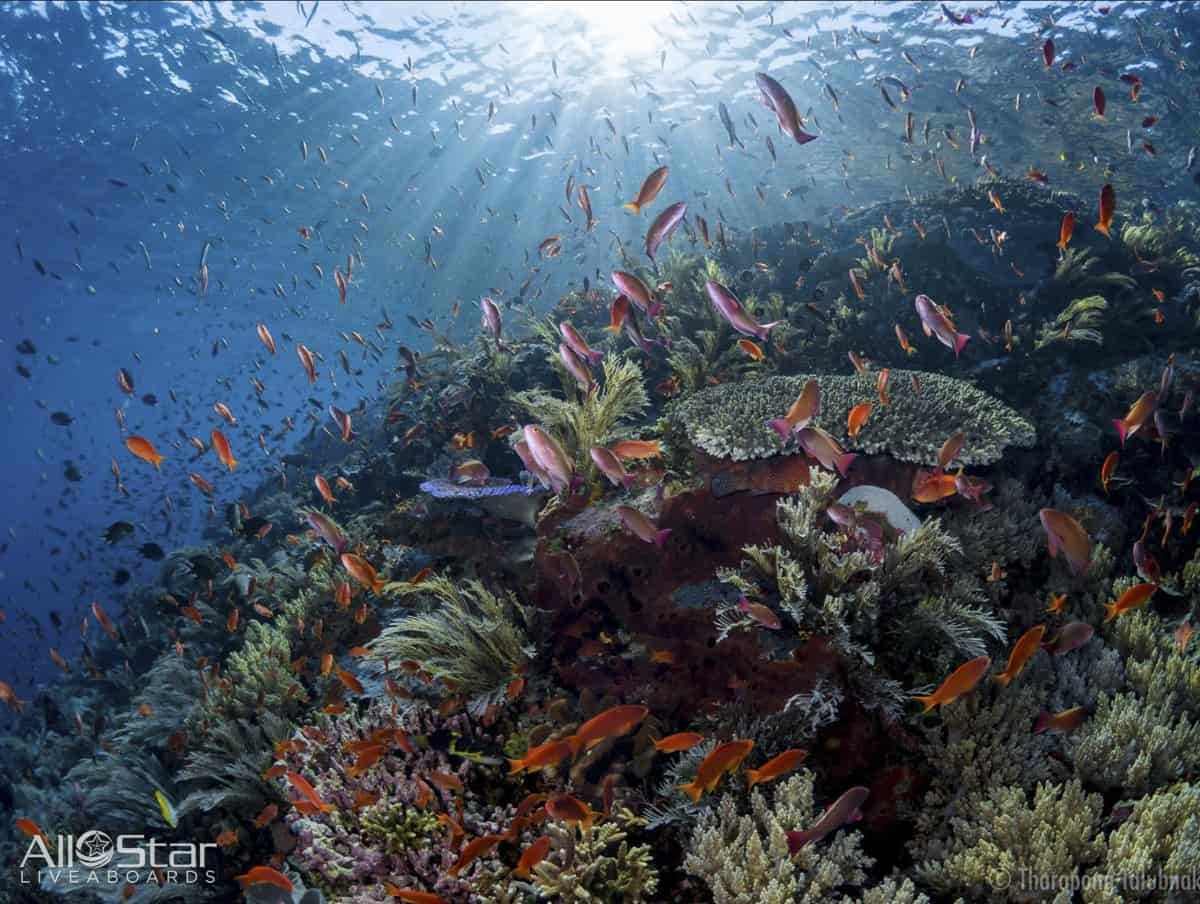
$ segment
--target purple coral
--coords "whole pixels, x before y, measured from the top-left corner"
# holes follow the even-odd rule
[[[384,881],[435,892],[450,902],[468,902],[474,892],[470,878],[476,866],[466,870],[460,879],[446,875],[459,855],[450,845],[449,830],[440,826],[425,845],[391,853],[367,836],[364,815],[401,804],[418,809],[416,802],[423,792],[417,780],[423,779],[436,796],[426,813],[448,812],[457,817],[455,797],[427,779],[432,771],[456,775],[465,787],[462,826],[468,838],[498,832],[509,819],[508,809],[485,806],[470,785],[472,777],[487,783],[487,775],[465,758],[451,762],[445,751],[425,747],[418,739],[444,731],[469,739],[477,730],[464,714],[443,718],[428,710],[412,710],[398,721],[389,702],[376,701],[361,715],[348,713],[324,723],[318,740],[308,742],[305,750],[286,753],[287,766],[308,780],[321,798],[335,807],[329,812],[307,817],[294,809],[285,817],[298,842],[289,859],[307,877],[327,889],[336,891],[340,900],[375,900],[374,895]],[[357,754],[346,751],[346,745],[397,726],[409,733],[418,749],[414,755],[395,747],[357,777],[349,773]],[[360,793],[379,798],[375,803],[355,809],[355,800]]]

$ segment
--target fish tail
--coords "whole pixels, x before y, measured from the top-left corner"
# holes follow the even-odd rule
[[[518,774],[525,769],[524,759],[513,759],[509,758],[508,761],[510,768],[510,772],[508,773],[510,776]]]
[[[588,361],[592,364],[597,364],[604,356],[604,352],[597,350],[595,350],[587,354]]]
[[[1007,687],[1011,681],[1013,676],[1011,676],[1007,671],[993,676],[995,681],[999,682],[1002,686]]]
[[[844,478],[847,471],[851,464],[858,456],[854,453],[845,453],[836,460],[836,466],[839,473]]]
[[[236,459],[231,457],[228,464],[228,469],[232,472],[240,462]]]
[[[935,695],[918,695],[913,698],[924,704],[924,708],[923,712],[928,712],[936,706],[938,702]]]
[[[1105,604],[1106,614],[1104,621],[1105,624],[1117,617],[1119,613],[1119,604],[1114,602],[1110,604]]]
[[[670,536],[672,529],[668,528],[657,531],[654,540],[655,544],[661,549],[663,548],[668,537]]]
[[[812,836],[808,831],[794,831],[786,832],[788,846],[790,854],[794,855],[800,851],[810,840]]]
[[[1111,238],[1111,234],[1108,225],[1102,222],[1098,222],[1094,228],[1098,231],[1102,232],[1107,237]]]
[[[1040,713],[1035,721],[1032,731],[1033,734],[1040,734],[1045,732],[1049,726],[1049,720],[1050,714],[1044,711]]]
[[[677,786],[677,789],[685,792],[694,803],[699,803],[701,797],[703,793],[703,789],[696,780],[690,783]]]
[[[957,358],[970,339],[971,337],[967,334],[960,334],[955,334],[955,354]]]
[[[1114,419],[1113,423],[1119,435],[1122,447],[1124,447],[1128,433],[1126,425],[1123,419]]]
[[[782,418],[772,419],[767,422],[770,427],[777,433],[782,441],[786,443],[791,433],[792,428],[788,421]]]
[[[759,771],[754,769],[750,769],[746,771],[747,783],[747,792],[751,789],[761,780],[760,777]]]
[[[631,489],[636,483],[638,478],[636,474],[628,474],[620,480],[626,490]]]
[[[629,202],[622,205],[624,209],[631,211],[635,215],[639,215],[641,207],[636,201]]]
[[[372,584],[372,591],[376,596],[381,596],[386,583],[381,577],[376,577]]]

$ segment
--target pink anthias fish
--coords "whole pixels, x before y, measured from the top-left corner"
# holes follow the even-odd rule
[[[725,287],[713,281],[706,281],[706,289],[712,303],[716,309],[737,332],[757,338],[762,342],[768,339],[770,330],[783,321],[777,321],[765,324],[761,324],[745,310],[739,300]]]
[[[615,486],[621,486],[627,489],[631,487],[636,480],[636,475],[629,473],[625,468],[619,457],[606,447],[594,446],[589,449],[590,458],[610,482]]]
[[[789,851],[794,855],[808,844],[817,842],[845,824],[858,821],[862,818],[861,807],[869,795],[869,789],[862,786],[856,786],[847,790],[831,805],[823,813],[813,826],[803,831],[788,831],[787,836]]]
[[[481,299],[481,325],[485,328],[499,341],[501,337],[502,326],[500,309],[494,300],[486,296]]]
[[[557,440],[536,425],[528,425],[523,428],[523,440],[514,446],[526,467],[533,474],[545,485],[558,494],[570,489],[574,485],[575,477],[574,466]]]
[[[828,470],[835,470],[844,477],[850,465],[856,458],[857,454],[845,452],[837,441],[829,433],[814,425],[809,425],[797,431],[795,435],[801,446],[809,456],[817,461]]]
[[[659,529],[639,510],[626,505],[621,505],[616,508],[617,513],[626,529],[643,542],[654,543],[661,549],[671,533],[671,529]]]
[[[816,139],[817,136],[808,134],[803,131],[803,123],[794,102],[786,90],[775,80],[764,73],[756,73],[756,81],[766,106],[776,114],[781,130],[800,144],[805,144]]]
[[[340,555],[345,551],[349,544],[339,525],[332,519],[317,510],[309,510],[306,514],[306,520],[310,527]]]
[[[560,361],[568,372],[576,381],[584,393],[589,393],[593,387],[594,383],[592,375],[586,364],[566,342],[560,342],[559,347]]]
[[[603,358],[603,352],[592,349],[568,320],[559,324],[560,333],[567,345],[578,355],[593,365]]]
[[[648,230],[646,237],[646,254],[653,261],[662,242],[668,239],[685,217],[687,210],[687,205],[681,201],[669,206],[658,215]]]
[[[971,336],[957,332],[952,322],[928,296],[923,294],[917,296],[915,300],[915,307],[922,323],[922,327],[926,336],[936,335],[938,341],[955,351],[956,359],[969,340]]]
[[[655,300],[653,293],[640,278],[633,274],[623,271],[613,271],[612,280],[617,289],[652,319],[656,318],[662,310],[663,306]]]

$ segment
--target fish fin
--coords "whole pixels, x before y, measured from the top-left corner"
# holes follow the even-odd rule
[[[638,478],[636,474],[628,474],[620,480],[621,484],[626,490],[630,490],[636,483]]]
[[[594,350],[586,356],[591,364],[597,364],[604,356],[604,352],[598,350]]]
[[[1117,617],[1119,613],[1118,608],[1118,603],[1114,603],[1109,604],[1105,604],[1106,614],[1104,621],[1105,624]]]
[[[1102,232],[1107,237],[1111,238],[1110,228],[1106,225],[1098,222],[1094,228],[1098,231]]]
[[[525,769],[524,761],[521,759],[513,759],[509,758],[507,761],[510,767],[510,772],[508,773],[510,776],[518,774]]]
[[[765,324],[761,324],[758,331],[756,331],[756,337],[761,341],[766,342],[769,338],[769,331],[784,321],[775,321]]]
[[[928,712],[937,705],[936,695],[917,695],[913,698],[919,701],[925,706],[923,712]]]
[[[790,854],[794,855],[800,851],[810,840],[810,834],[806,831],[794,831],[786,832],[787,841]]]
[[[667,539],[672,532],[672,529],[668,528],[657,531],[654,541],[657,546],[661,549],[663,548]]]
[[[1125,423],[1123,419],[1114,419],[1113,423],[1117,431],[1121,441],[1122,447],[1124,447],[1128,433]]]
[[[970,339],[971,337],[967,334],[957,333],[955,339],[955,353],[957,358]]]
[[[694,803],[699,803],[703,790],[697,782],[693,781],[692,783],[685,784],[677,786],[678,790],[684,791]]]
[[[1007,687],[1011,681],[1013,676],[1010,676],[1007,671],[993,676],[994,680],[1000,683],[1002,686]]]
[[[750,791],[760,780],[759,774],[758,770],[750,769],[746,771],[747,785],[747,791]]]
[[[839,473],[844,478],[848,469],[852,463],[858,456],[854,453],[845,453],[836,460],[836,466]]]
[[[792,427],[786,419],[782,418],[767,420],[767,423],[777,434],[785,444],[792,433]]]
[[[646,311],[647,317],[652,320],[658,318],[665,306],[658,302],[651,302]]]
[[[622,205],[623,208],[630,211],[635,215],[640,215],[640,205],[635,201],[633,202],[629,202]]]
[[[1032,731],[1033,734],[1041,734],[1048,730],[1050,714],[1046,711],[1040,712],[1035,722]]]

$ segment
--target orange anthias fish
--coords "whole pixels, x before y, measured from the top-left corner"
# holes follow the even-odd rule
[[[704,793],[711,793],[716,787],[725,773],[735,771],[754,747],[754,740],[740,739],[721,744],[708,754],[700,764],[692,782],[678,786],[697,804]]]
[[[306,801],[314,806],[316,810],[323,812],[330,812],[336,809],[333,805],[323,801],[309,782],[293,770],[285,773],[286,778]]]
[[[1071,732],[1080,726],[1086,717],[1086,708],[1079,706],[1056,713],[1043,712],[1039,714],[1033,729],[1033,734],[1040,734],[1048,731],[1063,733]]]
[[[965,442],[965,433],[959,431],[947,438],[939,451],[938,458],[938,468],[943,471],[947,469],[961,451]]]
[[[1057,246],[1060,250],[1065,251],[1069,244],[1073,235],[1075,220],[1075,216],[1073,212],[1069,211],[1063,217],[1060,228],[1060,235]]]
[[[507,837],[502,834],[489,834],[474,839],[464,846],[456,862],[447,870],[447,874],[452,877],[457,877],[462,870],[481,857],[485,856]]]
[[[1019,675],[1027,663],[1037,653],[1047,626],[1041,624],[1029,629],[1016,642],[1009,657],[1005,671],[995,676],[995,680],[1006,687]]]
[[[636,198],[632,201],[624,204],[623,207],[636,215],[640,214],[641,209],[651,204],[661,191],[669,173],[669,167],[661,166],[649,174],[643,182]]]
[[[1098,222],[1094,228],[1111,238],[1110,229],[1116,207],[1116,194],[1112,184],[1105,184],[1101,190]]]
[[[1145,582],[1137,584],[1124,591],[1116,601],[1105,605],[1106,613],[1105,624],[1118,616],[1145,605],[1158,588],[1157,584]]]
[[[434,893],[410,889],[402,889],[390,882],[385,882],[385,889],[387,894],[409,904],[449,904],[444,898]]]
[[[1113,449],[1106,457],[1102,465],[1100,476],[1101,482],[1104,491],[1107,495],[1109,482],[1116,471],[1119,460],[1119,455],[1117,451]]]
[[[1065,611],[1065,607],[1068,596],[1064,592],[1063,594],[1052,595],[1049,605],[1045,611],[1051,614],[1061,614]]]
[[[518,759],[508,761],[509,775],[516,775],[522,772],[539,772],[552,766],[556,766],[571,755],[571,745],[566,739],[559,741],[548,741],[526,752],[524,756]]]
[[[91,605],[91,610],[93,615],[103,631],[110,639],[115,640],[118,638],[118,633],[115,627],[98,601],[93,601]]]
[[[618,705],[604,711],[581,725],[574,735],[567,739],[574,757],[608,738],[621,737],[636,728],[648,715],[650,709],[641,705]]]
[[[991,667],[991,658],[984,656],[969,661],[958,667],[931,695],[915,695],[916,699],[924,704],[924,712],[928,712],[936,706],[943,705],[953,702],[973,690]]]
[[[377,595],[380,595],[386,582],[378,576],[374,568],[364,559],[354,553],[342,553],[340,560],[343,566],[354,579]]]
[[[1178,626],[1173,635],[1176,648],[1181,652],[1185,652],[1189,642],[1195,631],[1189,621],[1185,621]]]
[[[954,495],[958,492],[957,479],[956,475],[943,473],[933,470],[922,469],[918,471],[914,478],[911,491],[911,497],[914,501],[926,504],[941,501]]]
[[[582,826],[585,832],[590,830],[592,824],[597,814],[584,802],[569,794],[562,794],[551,798],[545,804],[546,813],[553,819],[571,824],[578,824]]]
[[[6,704],[20,715],[24,715],[24,706],[27,701],[23,701],[18,699],[10,685],[0,679],[0,700]]]
[[[751,340],[743,338],[737,341],[737,346],[749,357],[755,361],[761,361],[766,357],[763,349]]]
[[[768,423],[785,443],[792,433],[807,426],[811,420],[819,415],[821,410],[819,384],[815,379],[809,379],[802,389],[800,394],[788,409],[782,418],[771,419]]]
[[[529,880],[531,875],[531,870],[541,862],[549,854],[552,844],[552,839],[548,836],[541,836],[529,845],[523,853],[512,873],[516,877]]]
[[[853,407],[848,414],[847,421],[847,432],[850,437],[856,437],[867,421],[873,409],[873,404],[870,402],[861,402]]]
[[[629,460],[638,460],[650,458],[661,457],[661,451],[659,441],[629,440],[621,440],[608,447],[611,452],[619,458]]]
[[[159,453],[150,441],[140,436],[130,436],[125,439],[124,443],[131,453],[142,460],[152,463],[156,469],[160,469],[161,462],[166,458]]]
[[[1141,429],[1151,418],[1157,405],[1158,394],[1154,389],[1144,393],[1132,406],[1123,419],[1114,419],[1113,423],[1116,428],[1123,448],[1128,437],[1133,435]]]
[[[273,868],[265,866],[255,866],[246,873],[235,877],[245,887],[262,884],[268,884],[288,892],[292,892],[293,884],[284,875]]]
[[[1039,517],[1047,536],[1050,555],[1056,558],[1060,549],[1073,571],[1078,574],[1086,572],[1090,564],[1091,550],[1090,537],[1078,521],[1068,514],[1057,510],[1046,508],[1039,511]]]
[[[895,324],[895,332],[901,349],[908,355],[914,354],[916,350],[911,344],[907,335],[899,324]]]
[[[325,502],[332,507],[336,502],[336,498],[326,478],[321,475],[314,476],[314,484]]]
[[[750,769],[746,771],[747,781],[747,791],[758,783],[771,781],[796,769],[804,762],[808,754],[806,750],[796,748],[787,750],[774,757],[757,769]]]
[[[625,294],[619,294],[613,302],[610,311],[610,324],[604,328],[608,332],[620,333],[629,311],[630,299]]]
[[[689,750],[704,739],[703,735],[693,732],[680,732],[654,741],[653,745],[659,753],[671,753]]]
[[[29,837],[38,837],[44,842],[48,844],[49,840],[44,832],[37,823],[27,818],[19,818],[15,820],[15,827]]]
[[[231,471],[239,464],[238,460],[233,457],[229,441],[221,431],[214,428],[211,432],[211,439],[212,447],[216,452],[220,461]]]
[[[276,352],[276,346],[273,337],[265,324],[259,323],[256,328],[257,334],[260,340],[273,356]]]

